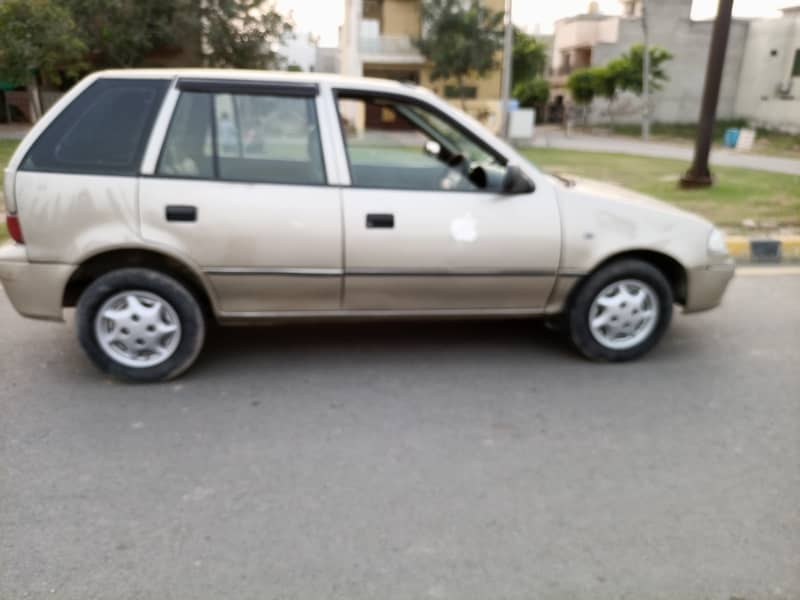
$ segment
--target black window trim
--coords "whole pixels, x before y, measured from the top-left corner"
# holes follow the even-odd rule
[[[332,90],[339,118],[339,99],[361,99],[365,97],[391,100],[419,106],[433,113],[473,142],[496,160],[502,166],[507,166],[509,162],[508,158],[456,121],[449,115],[437,107],[419,98],[400,93],[351,88],[345,88],[337,87]],[[341,117],[339,122],[341,128]]]
[[[236,79],[188,78],[179,78],[176,85],[177,90],[184,92],[195,92],[219,94],[264,95],[273,96],[314,97],[319,96],[319,87],[316,83],[276,81],[267,81]]]
[[[174,104],[168,125],[159,149],[158,157],[152,174],[140,174],[139,176],[144,178],[202,182],[246,184],[251,185],[277,185],[319,187],[335,187],[330,182],[328,177],[325,151],[322,144],[320,119],[315,100],[311,101],[311,106],[315,120],[315,128],[320,144],[320,152],[323,169],[323,181],[318,183],[304,182],[287,182],[259,181],[222,178],[219,171],[219,158],[217,144],[217,129],[215,107],[215,96],[224,94],[237,95],[251,95],[253,94],[224,91],[201,91],[193,89],[191,90],[181,90]],[[191,176],[159,173],[159,170],[181,98],[186,92],[210,94],[210,99],[213,163],[214,177],[195,177]],[[269,94],[265,93],[262,95],[280,95],[285,97],[314,98],[314,96],[305,94]]]

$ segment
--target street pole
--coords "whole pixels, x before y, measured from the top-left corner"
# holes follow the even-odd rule
[[[500,130],[503,137],[507,139],[509,134],[509,103],[511,95],[513,43],[512,0],[505,0],[504,33],[503,63],[501,89],[501,126]]]
[[[643,82],[642,95],[643,101],[641,131],[641,136],[644,141],[648,141],[650,137],[650,61],[649,38],[649,32],[647,18],[647,0],[642,0],[642,10],[643,46]]]
[[[714,182],[709,168],[709,159],[714,125],[727,46],[732,15],[733,0],[719,0],[717,15],[713,27],[699,122],[697,132],[693,162],[690,168],[680,179],[680,186],[684,188],[709,187]]]

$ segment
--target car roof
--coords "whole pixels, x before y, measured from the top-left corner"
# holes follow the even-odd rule
[[[183,77],[197,79],[222,79],[258,81],[282,83],[323,83],[336,87],[343,87],[361,89],[377,89],[385,91],[395,91],[401,93],[431,93],[426,88],[410,83],[403,83],[387,79],[345,76],[337,74],[235,69],[181,68],[155,68],[153,69],[129,69],[107,70],[94,73],[97,78],[146,78],[171,79]]]

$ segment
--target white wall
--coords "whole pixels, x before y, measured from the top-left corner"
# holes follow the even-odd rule
[[[689,20],[689,4],[683,0],[666,0],[662,2],[648,4],[649,15],[648,19],[651,44],[661,46],[673,54],[673,58],[664,65],[669,78],[661,90],[653,95],[652,114],[654,121],[671,122],[693,122],[698,120],[703,90],[711,36],[712,22],[708,21],[699,22]],[[717,111],[718,118],[727,119],[736,116],[735,107],[748,28],[748,21],[733,20],[731,28]],[[633,45],[644,41],[640,18],[620,20],[618,41],[612,44],[599,44],[593,49],[592,65],[601,65],[626,51]],[[616,116],[619,121],[634,121],[640,119],[641,105],[638,99],[629,94],[620,99],[619,104],[624,113]],[[593,111],[595,119],[607,120],[604,114],[607,102],[598,100]],[[650,10],[651,5],[658,10]]]
[[[360,24],[362,20],[363,9],[362,0],[345,0],[345,20],[343,25],[340,30],[340,41],[339,46],[341,51],[340,60],[340,69],[343,74],[353,76],[363,76],[363,66],[359,52]]]
[[[800,77],[790,77],[795,50],[800,49],[800,15],[793,15],[778,19],[766,19],[752,22],[746,46],[735,108],[737,114],[752,121],[756,125],[782,129],[791,132],[800,133]],[[791,84],[791,91],[785,95],[778,93],[779,85]]]

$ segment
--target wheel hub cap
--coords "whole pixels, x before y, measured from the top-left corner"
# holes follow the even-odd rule
[[[612,283],[604,288],[594,299],[589,312],[589,322],[590,330],[595,340],[606,348],[617,350],[629,349],[643,342],[654,330],[658,321],[659,310],[658,297],[650,286],[640,280],[628,279]]]
[[[181,326],[177,313],[169,303],[159,296],[150,292],[140,291],[125,291],[112,296],[100,307],[95,320],[95,333],[100,346],[106,354],[119,363],[133,368],[148,368],[162,363],[172,356],[180,343],[181,335]]]

